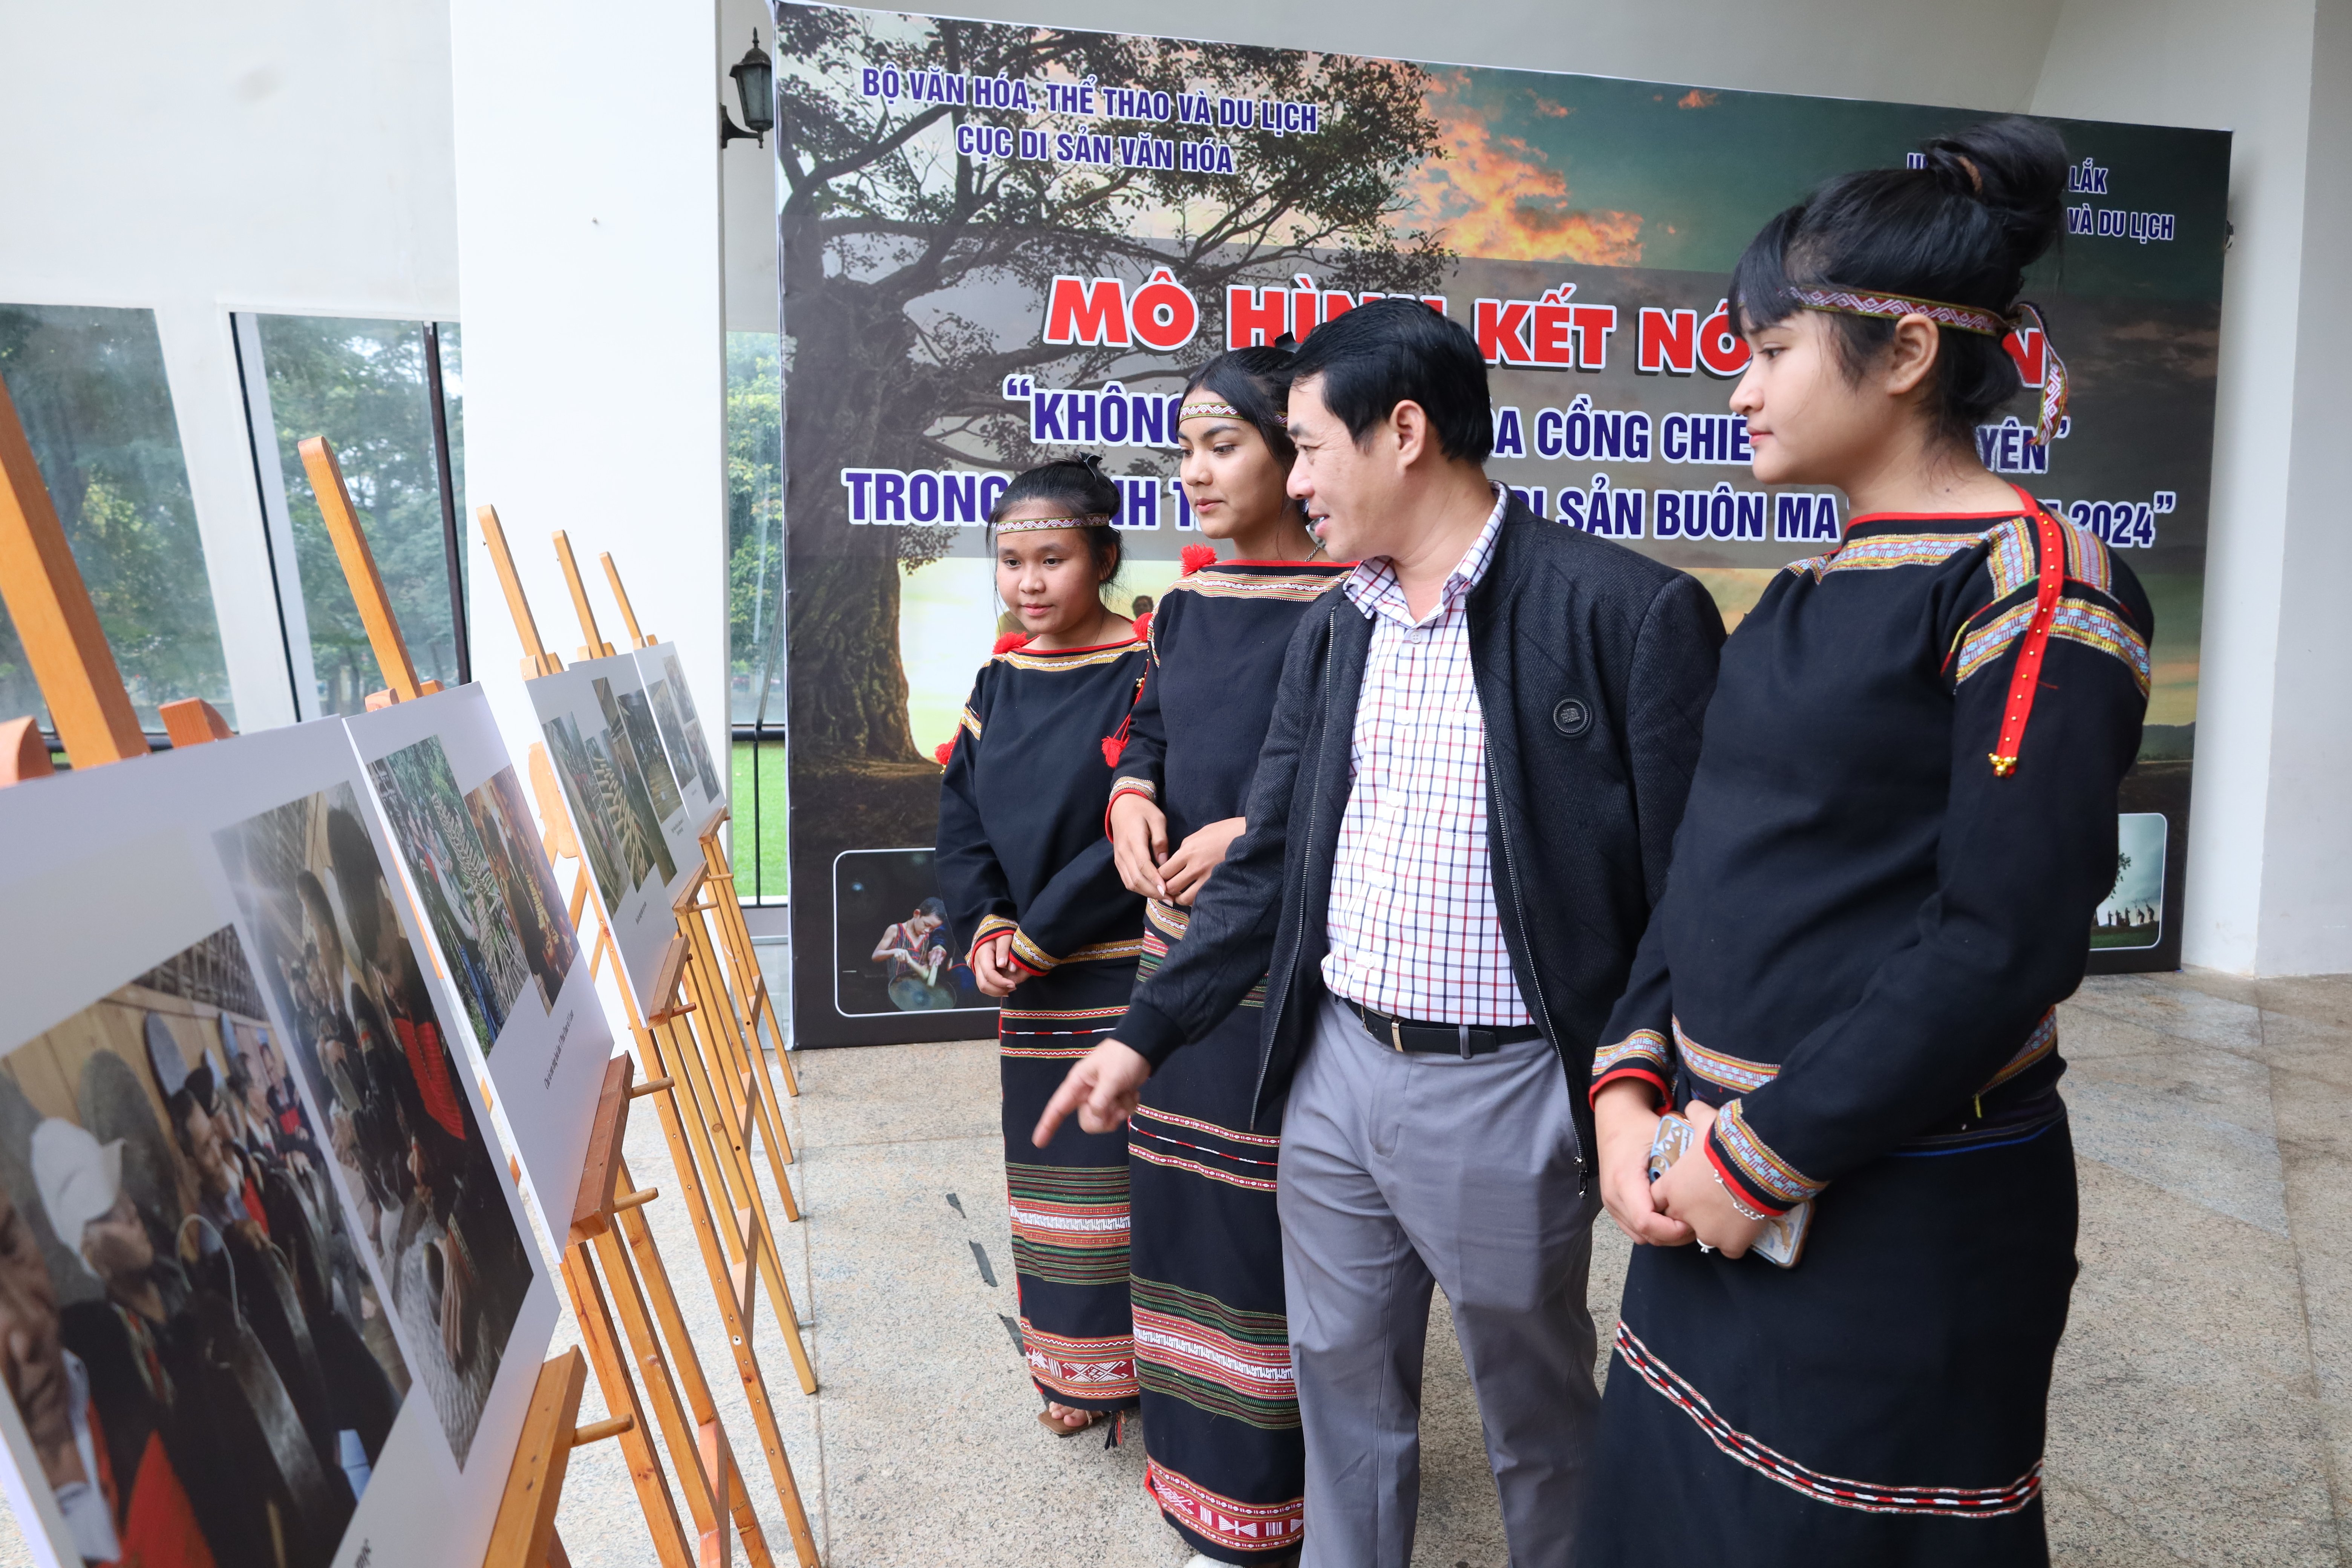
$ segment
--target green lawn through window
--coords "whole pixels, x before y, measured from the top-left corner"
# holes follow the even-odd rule
[[[788,892],[789,879],[786,854],[786,791],[785,744],[780,741],[755,742],[738,741],[732,746],[732,855],[738,897],[746,902],[782,900]]]

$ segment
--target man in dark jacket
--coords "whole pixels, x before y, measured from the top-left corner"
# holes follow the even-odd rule
[[[1719,615],[1697,582],[1621,547],[1543,521],[1484,475],[1492,426],[1485,368],[1466,331],[1413,301],[1396,298],[1360,307],[1317,330],[1298,353],[1288,427],[1299,451],[1289,486],[1332,555],[1361,563],[1308,611],[1291,642],[1241,836],[1197,899],[1187,935],[1137,994],[1114,1036],[1076,1065],[1039,1125],[1039,1143],[1074,1110],[1089,1131],[1118,1126],[1156,1063],[1215,1026],[1264,975],[1266,984],[1255,1128],[1283,1133],[1278,1175],[1290,1340],[1307,1443],[1306,1563],[1312,1568],[1405,1568],[1414,1537],[1422,1351],[1433,1282],[1445,1289],[1472,1376],[1517,1568],[1563,1568],[1572,1561],[1575,1500],[1595,1412],[1593,1331],[1587,1305],[1593,1132],[1584,1089],[1596,1042],[1664,882],[1724,637]]]

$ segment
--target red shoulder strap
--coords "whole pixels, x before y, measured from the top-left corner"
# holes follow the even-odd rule
[[[2022,637],[2008,695],[1997,749],[1988,755],[1995,775],[2006,778],[2014,773],[2064,581],[2064,542],[2059,523],[2038,502],[2032,507],[2040,553],[2035,609]]]

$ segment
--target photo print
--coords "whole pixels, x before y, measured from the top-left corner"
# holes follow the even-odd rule
[[[641,832],[628,816],[619,785],[618,774],[601,733],[593,748],[569,713],[546,720],[541,727],[572,813],[573,824],[594,883],[608,915],[616,913],[625,893],[635,890],[653,865],[653,857],[643,850]]]
[[[715,804],[725,796],[680,661],[675,651],[660,650],[661,665],[665,683],[679,711],[686,745],[685,755],[690,759],[706,797]]]
[[[553,1009],[578,945],[510,766],[466,795],[460,795],[442,739],[432,736],[368,764],[369,773],[451,977],[486,1058],[502,1033],[519,995],[531,987],[542,1010]]]
[[[649,701],[644,690],[615,690],[612,679],[599,675],[592,684],[604,714],[608,731],[627,752],[635,775],[641,782],[652,816],[657,825],[667,824],[684,811],[683,801],[662,746]],[[676,873],[673,866],[664,873],[666,883]]]
[[[662,952],[676,933],[671,901],[702,864],[633,655],[583,662],[526,684],[599,899],[605,925],[617,947],[622,973],[641,1010],[650,1008]],[[667,816],[657,805],[649,777],[662,781]]]
[[[79,1563],[325,1568],[368,1486],[411,1384],[411,1373],[329,1177],[334,1156],[302,1103],[236,930],[225,926],[0,1058],[0,1319],[7,1387]]]
[[[2118,817],[2117,876],[2112,890],[2095,913],[2091,936],[2092,949],[2137,949],[2157,946],[2162,936],[2168,823],[2165,816],[2156,813],[2125,813]]]
[[[835,1006],[845,1017],[935,1011],[992,1010],[997,1004],[978,990],[968,964],[955,952],[942,901],[938,896],[934,852],[930,848],[845,851],[835,858]]]
[[[289,1031],[286,1052],[327,1120],[326,1152],[391,1292],[390,1312],[404,1331],[412,1372],[425,1390],[461,1470],[534,1274],[530,1251],[501,1186],[505,1173],[466,1092],[463,1069],[446,1038],[425,971],[401,924],[394,895],[351,784],[336,784],[215,833],[214,840],[256,944],[255,963]]]

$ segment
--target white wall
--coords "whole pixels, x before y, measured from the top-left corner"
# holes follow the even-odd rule
[[[2351,648],[2332,599],[2346,580],[2344,426],[2352,405],[2339,375],[2347,346],[2341,303],[2326,291],[2343,279],[2352,190],[2352,142],[2345,119],[2347,0],[2243,0],[2223,8],[2191,0],[2066,0],[2031,106],[2042,113],[2231,128],[2234,132],[2230,213],[2236,230],[2225,276],[2214,478],[2184,952],[2187,963],[2252,973],[2352,970],[2345,878],[2352,868],[2352,821],[2337,807],[2352,727],[2340,671]],[[2314,29],[2318,15],[2332,14],[2335,52],[2319,80],[2336,90],[2315,92]]]
[[[2302,266],[2278,632],[2258,947],[2253,963],[2234,965],[2273,973],[2328,973],[2352,968],[2352,814],[2345,810],[2347,781],[2352,778],[2352,634],[2342,605],[2346,584],[2352,583],[2352,446],[2344,437],[2352,421],[2352,315],[2342,292],[2352,277],[2352,0],[2320,0],[2315,20],[2311,124],[2305,171]]]
[[[311,5],[294,0],[245,0],[215,6],[129,0],[110,6],[11,5],[0,29],[0,302],[150,307],[155,311],[240,726],[257,729],[295,718],[227,321],[232,309],[447,320],[458,313],[446,14],[431,5]]]
[[[464,307],[471,629],[475,667],[518,759],[538,735],[520,684],[520,644],[469,509],[496,505],[548,647],[571,663],[583,639],[549,539],[564,529],[590,581],[604,641],[628,646],[595,558],[613,552],[644,629],[678,646],[704,722],[725,724],[724,411],[716,10],[710,0],[650,5],[632,0],[452,0],[451,17],[459,270]]]

